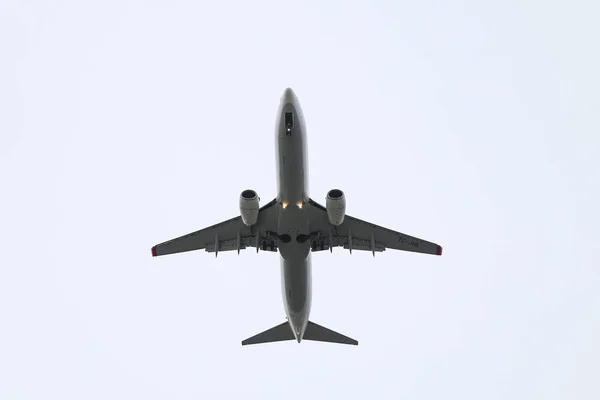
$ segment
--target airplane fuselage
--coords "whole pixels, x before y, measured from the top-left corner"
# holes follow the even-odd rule
[[[299,237],[310,234],[309,219],[305,209],[309,206],[306,128],[303,113],[295,93],[288,87],[282,96],[276,120],[276,137],[277,177],[278,183],[277,206],[279,210],[278,235],[288,240],[279,240],[279,250],[281,259],[282,293],[284,306],[288,321],[298,342],[302,340],[310,315],[312,294],[311,281],[311,255],[310,240],[302,241]]]

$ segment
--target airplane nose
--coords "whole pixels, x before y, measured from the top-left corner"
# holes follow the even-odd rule
[[[295,102],[296,98],[296,96],[294,92],[291,88],[286,88],[283,94],[282,99],[283,104],[286,104]]]

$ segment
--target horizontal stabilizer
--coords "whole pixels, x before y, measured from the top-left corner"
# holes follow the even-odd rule
[[[324,327],[309,321],[303,337],[304,340],[318,341],[323,342],[335,343],[353,345],[358,345],[358,341]]]
[[[295,337],[291,328],[287,321],[283,323],[265,331],[247,339],[242,341],[242,345],[248,345],[265,343],[282,341],[295,340]]]

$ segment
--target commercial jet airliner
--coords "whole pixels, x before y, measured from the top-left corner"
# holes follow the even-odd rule
[[[361,250],[375,253],[391,249],[438,255],[442,255],[442,246],[401,233],[346,215],[346,200],[342,189],[332,189],[327,193],[324,207],[310,198],[308,188],[307,137],[305,119],[297,97],[292,89],[288,88],[283,93],[277,113],[275,136],[277,176],[277,197],[260,208],[258,194],[250,189],[242,191],[239,200],[240,215],[228,220],[152,247],[152,257],[203,249],[209,252],[238,251],[252,246],[263,251],[280,252],[283,302],[287,321],[243,341],[241,345],[246,345],[293,340],[299,343],[303,340],[358,345],[358,341],[319,325],[309,320],[311,308],[311,253],[341,247],[350,251]]]

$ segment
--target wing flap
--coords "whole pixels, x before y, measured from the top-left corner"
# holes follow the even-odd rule
[[[249,233],[248,229],[244,229],[244,225],[241,220],[241,217],[236,217],[223,222],[179,237],[159,244],[152,248],[152,252],[153,256],[159,256],[197,250],[204,249],[212,245],[214,249],[217,237],[220,243],[225,243],[230,240],[235,240],[237,233],[240,229],[244,232],[244,237]]]
[[[236,217],[208,227],[156,245],[152,249],[152,257],[161,256],[204,249],[208,252],[216,252],[238,250],[259,246],[264,241],[268,242],[263,250],[277,251],[277,237],[272,234],[277,228],[277,208],[273,207],[276,203],[276,198],[259,210],[259,217],[256,225],[249,227],[244,224],[240,216]]]
[[[313,231],[311,239],[313,241],[312,250],[316,251],[329,249],[333,247],[342,247],[346,249],[363,251],[380,252],[390,249],[400,250],[435,255],[442,255],[442,247],[438,244],[399,232],[347,215],[345,216],[344,221],[340,226],[333,226],[328,222],[326,208],[310,199],[309,204],[311,205],[310,226]]]
[[[400,250],[435,255],[441,255],[442,251],[441,246],[431,242],[370,223],[348,215],[345,218],[344,222],[340,228],[341,232],[348,231],[352,235],[353,249],[355,248],[354,243],[359,238],[364,242],[369,242],[369,237],[374,236],[375,240],[383,244],[388,249]]]
[[[206,245],[205,250],[207,252],[215,252],[218,248],[218,252],[227,251],[233,251],[238,249],[238,238],[233,239],[219,240],[217,245],[216,241],[212,243]],[[249,247],[253,237],[251,236],[247,236],[239,238],[239,249],[242,250],[246,249],[246,247]]]

